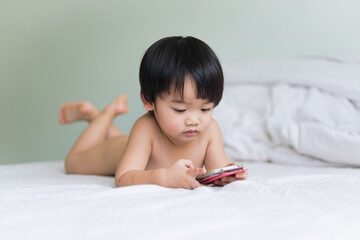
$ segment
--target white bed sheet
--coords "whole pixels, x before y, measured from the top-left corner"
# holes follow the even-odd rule
[[[118,188],[114,188],[114,181],[113,177],[73,175],[65,175],[62,161],[54,161],[0,166],[0,239],[114,239],[282,239],[360,239],[360,168],[304,167],[264,163],[246,163],[249,173],[248,180],[231,183],[223,188],[215,187],[201,187],[194,190],[168,189],[153,185],[146,185]]]

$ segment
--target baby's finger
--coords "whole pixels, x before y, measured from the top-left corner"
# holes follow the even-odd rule
[[[233,163],[229,163],[228,165],[225,166],[230,166],[237,165],[239,164],[234,162]]]
[[[190,168],[194,168],[193,162],[190,160],[184,159],[182,159],[178,161],[180,161],[186,166],[184,167]]]
[[[206,170],[203,168],[190,168],[192,169],[188,169],[187,172],[188,175],[194,178],[199,175],[206,173]]]
[[[213,184],[216,186],[224,186],[225,185],[221,180],[220,178],[219,180],[215,180]]]
[[[247,171],[243,171],[245,172],[236,173],[235,177],[239,180],[243,180],[247,178],[248,172]]]
[[[229,183],[230,183],[237,180],[235,177],[236,176],[226,176],[228,177],[223,177],[221,178],[221,182],[226,184]]]
[[[193,189],[194,189],[198,187],[202,186],[197,180],[193,179],[191,179],[189,183],[189,184],[192,190]]]
[[[236,175],[228,176],[221,178],[221,181],[224,183],[230,183],[234,181],[243,180],[245,180],[247,176],[247,172],[243,172],[239,173],[234,174]]]

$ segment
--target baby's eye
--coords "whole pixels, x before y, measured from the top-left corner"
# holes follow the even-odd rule
[[[185,112],[185,109],[175,109],[174,107],[174,111],[178,113],[182,113]]]
[[[206,112],[211,110],[211,106],[210,108],[202,108],[201,111]]]

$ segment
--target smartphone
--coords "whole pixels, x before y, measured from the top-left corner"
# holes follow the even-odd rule
[[[196,179],[197,180],[202,184],[208,185],[206,184],[211,184],[216,180],[226,176],[230,176],[234,175],[239,172],[243,172],[247,170],[245,168],[244,170],[244,165],[241,163],[237,165],[233,165],[217,169],[215,169],[207,173],[197,176]]]

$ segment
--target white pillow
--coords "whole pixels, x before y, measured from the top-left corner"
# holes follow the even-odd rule
[[[291,59],[253,62],[248,63],[228,64],[224,65],[225,84],[248,83],[262,83],[267,84],[286,83],[314,87],[330,92],[334,94],[348,98],[354,101],[360,102],[360,57],[333,57],[312,56],[308,57],[302,57]]]

